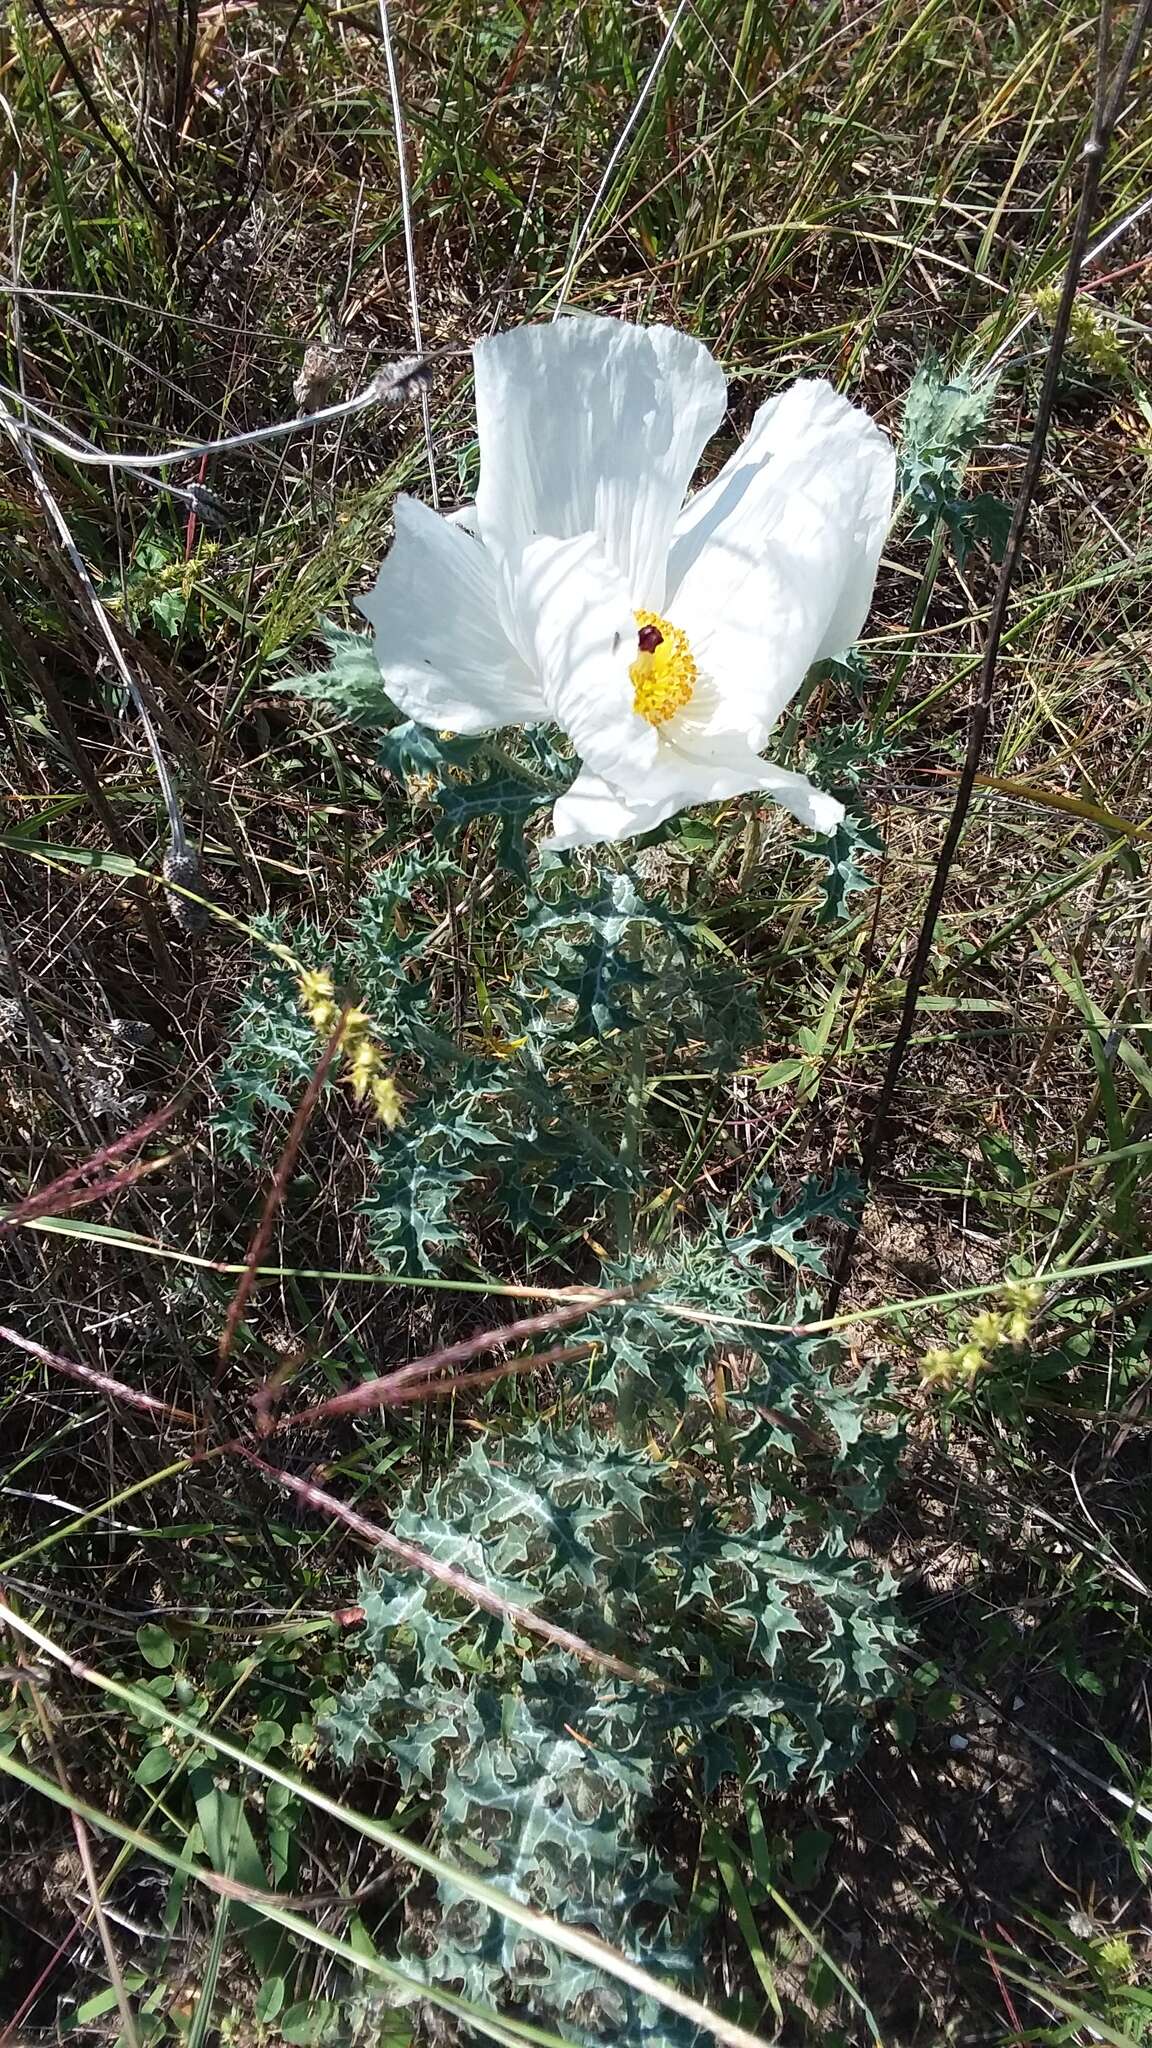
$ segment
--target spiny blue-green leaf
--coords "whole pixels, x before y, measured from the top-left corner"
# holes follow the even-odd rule
[[[503,770],[496,768],[482,779],[468,782],[443,781],[435,794],[441,814],[436,826],[438,836],[461,831],[473,818],[494,815],[501,825],[496,854],[500,864],[526,882],[528,871],[524,827],[529,817],[552,800],[549,793],[532,787]]]
[[[409,1711],[404,1717],[403,1724],[387,1736],[387,1749],[399,1765],[402,1783],[408,1788],[418,1781],[435,1783],[443,1771],[445,1757],[457,1736],[457,1723],[453,1714],[431,1710],[421,1713],[418,1697],[409,1696]]]
[[[827,873],[822,879],[823,897],[817,920],[820,925],[842,921],[850,914],[848,900],[853,893],[869,890],[875,885],[875,877],[859,865],[862,854],[883,854],[884,844],[877,830],[866,821],[846,814],[833,833],[797,843],[796,850],[802,857],[822,860],[827,865]]]
[[[300,1009],[295,979],[290,969],[273,959],[266,960],[241,996],[233,1018],[229,1048],[216,1077],[220,1103],[211,1123],[227,1154],[255,1165],[260,1155],[260,1126],[267,1113],[290,1113],[298,1096],[313,1074],[320,1054],[315,1033]],[[319,964],[324,958],[324,944],[316,926],[302,925],[291,934],[295,951],[308,964]],[[257,928],[281,943],[287,934],[279,923],[264,919]]]
[[[915,494],[923,477],[928,476],[954,487],[960,475],[963,457],[976,447],[988,423],[996,393],[996,378],[985,378],[978,383],[969,372],[961,370],[947,376],[938,357],[928,353],[915,372],[905,401],[899,460],[899,489]]]
[[[938,359],[929,355],[920,365],[909,389],[905,407],[899,465],[899,487],[914,514],[913,537],[928,536],[939,518],[945,521],[962,564],[972,539],[978,535],[995,544],[1006,531],[998,500],[988,497],[981,512],[959,500],[966,458],[983,436],[995,400],[996,379],[986,379],[979,383],[965,370],[946,377]]]
[[[862,647],[849,648],[843,655],[826,659],[815,665],[815,672],[818,678],[827,678],[847,687],[858,702],[866,702],[871,676],[871,666],[868,655]]]
[[[940,515],[948,525],[956,558],[961,568],[965,567],[973,542],[985,541],[992,560],[998,563],[1003,560],[1012,523],[1013,509],[1006,501],[991,493],[981,493],[970,499],[948,501],[942,505]]]
[[[541,977],[556,998],[572,1009],[563,1024],[564,1035],[577,1042],[592,1035],[601,1039],[637,1028],[639,1020],[632,1002],[625,999],[644,990],[652,978],[642,966],[599,937],[569,948],[562,966]]]
[[[412,776],[431,776],[438,786],[451,770],[465,769],[471,764],[482,744],[480,739],[472,736],[442,735],[414,721],[404,721],[382,736],[377,746],[377,757],[382,767],[402,781]]]
[[[539,899],[519,929],[529,942],[544,932],[572,925],[583,926],[596,932],[610,948],[620,945],[632,923],[656,926],[690,950],[696,942],[696,926],[673,911],[661,897],[646,898],[641,895],[631,873],[600,870],[596,876],[596,893],[588,895],[565,891],[554,901]]]
[[[329,655],[328,667],[268,681],[269,688],[326,703],[341,719],[367,730],[392,725],[398,715],[386,692],[371,636],[342,628],[330,619],[321,619],[316,631],[326,644]]]
[[[823,1218],[846,1225],[855,1220],[863,1192],[857,1177],[847,1169],[836,1169],[827,1185],[812,1177],[806,1181],[791,1206],[779,1213],[780,1191],[767,1175],[753,1182],[747,1193],[753,1216],[749,1225],[739,1236],[728,1235],[727,1220],[717,1211],[713,1210],[713,1225],[730,1255],[744,1260],[763,1250],[781,1251],[797,1264],[826,1277],[827,1269],[821,1247],[808,1243],[803,1234],[812,1222]]]
[[[854,1523],[833,1462],[823,1453],[818,1494],[766,1457],[738,1414],[767,1384],[777,1410],[791,1397],[819,1408],[828,1389],[813,1340],[742,1331],[757,1360],[745,1372],[733,1364],[723,1493],[697,1468],[696,1448],[713,1410],[688,1400],[718,1354],[732,1362],[733,1329],[689,1322],[673,1311],[687,1302],[746,1316],[765,1277],[723,1247],[732,1227],[721,1217],[716,1231],[665,1256],[653,1294],[595,1311],[584,1325],[622,1371],[643,1370],[681,1406],[685,1424],[674,1469],[593,1429],[560,1431],[520,1416],[514,1431],[491,1431],[426,1488],[413,1489],[395,1519],[396,1533],[514,1600],[665,1676],[664,1688],[610,1679],[552,1649],[533,1648],[430,1578],[416,1596],[395,1573],[380,1576],[378,1600],[365,1593],[364,1653],[390,1667],[379,1698],[354,1689],[338,1724],[346,1743],[374,1724],[374,1742],[435,1797],[440,1845],[547,1911],[588,1924],[639,1958],[690,1975],[692,1959],[679,1944],[675,1883],[642,1833],[654,1803],[692,1755],[706,1792],[736,1773],[781,1792],[803,1771],[821,1788],[858,1753],[867,1735],[867,1705],[888,1693],[901,1624],[890,1585],[852,1545]],[[494,2004],[505,2002],[582,2040],[590,2028],[655,2047],[669,2038],[660,2018],[617,1986],[607,1994],[587,1967],[531,1943],[447,1885],[429,1955],[412,1966]],[[799,1245],[807,1221],[844,1214],[854,1190],[845,1176],[824,1187],[813,1182],[782,1216],[769,1182],[757,1187],[763,1236]],[[842,1397],[862,1409],[867,1391],[846,1386]]]
[[[865,717],[850,723],[823,727],[807,749],[806,769],[818,787],[837,795],[857,792],[865,782],[889,761],[899,748],[900,740],[882,726],[875,726]]]
[[[363,992],[370,999],[381,982],[395,980],[399,965],[421,957],[442,922],[442,896],[446,885],[462,875],[459,866],[447,853],[423,849],[411,853],[393,855],[386,865],[373,871],[357,909],[356,923],[350,951],[359,968]]]
[[[439,1254],[464,1239],[451,1211],[458,1193],[472,1177],[470,1172],[421,1155],[419,1133],[396,1133],[386,1147],[368,1146],[368,1155],[376,1176],[359,1208],[368,1219],[373,1246],[382,1263],[398,1265],[402,1271],[432,1273],[439,1272]]]
[[[339,1762],[350,1764],[379,1747],[381,1723],[385,1713],[407,1698],[407,1692],[390,1666],[382,1660],[360,1683],[350,1686],[333,1706],[324,1723],[324,1731]]]

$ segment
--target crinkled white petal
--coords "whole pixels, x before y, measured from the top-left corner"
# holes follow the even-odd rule
[[[451,524],[414,499],[401,495],[395,502],[395,538],[372,591],[355,601],[374,628],[376,655],[391,699],[410,718],[437,728],[473,734],[540,720],[549,715],[530,668],[511,641],[501,621],[499,577],[491,556],[461,524]]]
[[[703,447],[723,418],[726,394],[724,375],[703,344],[663,325],[643,328],[608,318],[578,316],[547,325],[528,326],[481,341],[474,348],[477,416],[481,461],[477,506],[480,533],[488,546],[511,561],[534,539],[596,533],[610,563],[623,579],[633,608],[663,609],[665,567],[677,517]]]
[[[820,790],[803,775],[769,763],[762,763],[762,773],[758,788],[787,810],[802,824],[821,836],[832,835],[845,817],[845,806],[835,798]]]
[[[891,517],[895,464],[891,442],[872,420],[822,381],[804,381],[760,408],[746,441],[712,483],[690,501],[679,523],[669,562],[667,615],[687,632],[696,658],[712,675],[724,719],[759,749],[814,661],[843,651],[859,634],[870,603],[881,548]]]
[[[844,815],[842,804],[814,788],[806,778],[760,760],[741,738],[733,735],[713,742],[708,752],[691,753],[662,740],[655,763],[640,785],[621,787],[585,767],[553,809],[553,830],[543,846],[557,850],[631,838],[651,830],[681,810],[749,793],[766,792],[812,829],[822,834],[832,832]]]
[[[625,785],[648,772],[659,750],[657,730],[634,711],[634,688],[629,672],[637,647],[635,619],[625,583],[604,558],[596,535],[569,540],[540,539],[529,545],[507,575],[508,598],[520,651],[537,675],[548,716],[566,732],[585,763]]]

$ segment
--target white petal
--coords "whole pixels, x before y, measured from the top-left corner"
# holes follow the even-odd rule
[[[493,559],[461,525],[453,525],[417,501],[402,495],[395,503],[395,538],[372,591],[355,602],[375,628],[375,651],[391,698],[410,718],[435,727],[467,734],[538,721],[548,715],[530,668],[515,648],[501,623],[499,578]]]
[[[688,633],[696,657],[711,673],[728,723],[736,725],[758,749],[814,661],[843,651],[857,636],[868,612],[881,548],[891,515],[895,462],[890,440],[867,415],[819,381],[799,383],[760,409],[745,442],[711,485],[691,500],[680,523],[669,563],[668,615]]]
[[[565,795],[558,799],[553,810],[553,831],[541,844],[544,850],[559,850],[622,840],[637,835],[650,828],[643,806],[630,802],[600,777],[585,769],[578,776]]]
[[[725,377],[702,343],[664,326],[643,328],[611,319],[581,316],[546,325],[524,327],[477,343],[474,353],[481,474],[476,506],[484,542],[509,559],[541,535],[565,539],[596,532],[611,565],[623,576],[633,608],[663,608],[665,564],[676,521],[702,448],[724,415]]]
[[[629,668],[636,654],[636,623],[625,583],[609,566],[593,534],[570,540],[541,539],[528,546],[507,579],[521,652],[539,678],[548,716],[568,734],[581,757],[590,767],[624,788],[648,771],[658,752],[657,729],[635,713]]]
[[[838,800],[816,788],[805,776],[767,763],[761,763],[763,772],[758,787],[802,823],[821,837],[833,834],[845,817],[845,807]]]
[[[542,844],[556,850],[643,835],[682,809],[754,792],[767,792],[815,832],[831,833],[844,815],[842,805],[814,788],[805,778],[760,760],[739,736],[714,742],[708,751],[692,754],[664,740],[650,774],[637,786],[620,789],[586,768],[553,808],[553,832]]]

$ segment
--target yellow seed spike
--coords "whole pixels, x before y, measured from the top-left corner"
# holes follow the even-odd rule
[[[391,1132],[403,1119],[403,1107],[399,1092],[394,1081],[389,1076],[380,1076],[372,1083],[371,1092],[375,1113]]]
[[[969,1330],[969,1341],[983,1350],[993,1349],[1003,1342],[1005,1333],[1005,1320],[1003,1316],[993,1311],[985,1311],[972,1319]]]
[[[346,1057],[346,1076],[353,1090],[354,1097],[357,1103],[363,1103],[377,1077],[381,1063],[380,1050],[369,1040],[364,1040]]]
[[[331,975],[325,970],[306,970],[299,976],[298,987],[301,1003],[305,1008],[309,1008],[312,1004],[325,998],[330,999],[334,996],[334,985]]]

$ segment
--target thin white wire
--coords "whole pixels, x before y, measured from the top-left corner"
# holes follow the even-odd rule
[[[359,393],[349,399],[298,417],[214,440],[185,444],[157,453],[110,453],[91,444],[66,441],[57,433],[25,423],[21,429],[26,436],[83,465],[142,472],[184,462],[194,458],[276,440],[314,426],[339,420],[378,403],[396,402],[424,367],[423,361],[392,366],[379,374]],[[442,356],[468,352],[464,350],[445,349],[424,360],[430,363]]]
[[[38,440],[78,460],[103,463],[107,459],[94,443],[67,425],[56,421],[54,415],[22,393],[0,380],[0,400],[10,400],[22,413],[21,428],[26,438]],[[140,480],[156,490],[165,493],[199,511],[213,497],[200,486],[183,487],[143,472]],[[54,434],[35,426],[30,415],[47,422],[56,430]],[[67,440],[60,440],[56,436],[67,436]]]
[[[681,18],[689,8],[690,0],[680,0],[658,51],[611,153],[589,209],[577,230],[552,317],[554,321],[561,317],[587,240],[601,205],[655,82],[674,43]],[[386,0],[379,0],[382,8]]]
[[[384,49],[393,117],[414,345],[418,357],[423,357],[423,349],[405,136],[399,85],[388,10],[388,0],[377,0]],[[420,401],[428,464],[432,505],[438,509],[439,504],[429,402],[426,387],[421,386]]]

